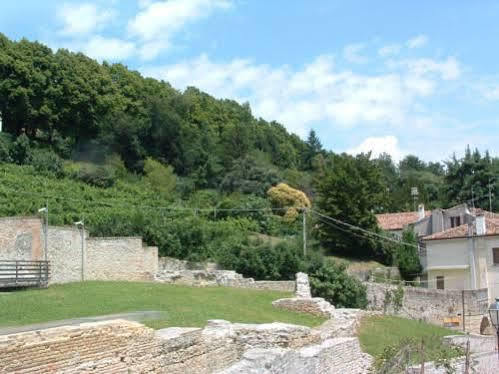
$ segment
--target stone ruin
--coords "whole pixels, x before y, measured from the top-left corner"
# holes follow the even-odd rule
[[[295,297],[291,298],[285,298],[276,300],[272,303],[275,307],[304,313],[307,313],[321,317],[329,318],[333,318],[336,316],[335,307],[323,298],[316,297],[312,297],[308,275],[304,273],[300,272],[296,274],[296,284]]]

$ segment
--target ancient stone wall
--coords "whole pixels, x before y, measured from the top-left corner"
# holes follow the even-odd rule
[[[367,373],[371,358],[361,352],[357,338],[353,337],[330,339],[323,339],[318,331],[307,327],[278,323],[263,324],[259,325],[231,323],[221,320],[210,321],[205,328],[171,328],[155,331],[138,323],[120,320],[51,328],[44,330],[0,336],[0,373],[141,373],[145,372],[178,374],[183,373],[237,373],[237,367],[245,366],[252,369],[241,372],[276,373],[309,373],[340,372],[344,374]],[[255,357],[255,351],[267,360],[252,361],[250,357]]]
[[[48,231],[48,259],[50,262],[50,276],[49,283],[63,283],[79,281],[82,279],[82,247],[81,232],[75,227],[68,226],[66,227],[59,227],[49,226]],[[88,236],[87,231],[83,235]]]
[[[40,219],[35,217],[5,217],[0,219],[0,260],[43,260],[42,225]]]
[[[90,280],[153,280],[155,275],[155,271],[157,267],[152,264],[151,257],[157,257],[157,249],[154,247],[143,247],[141,237],[111,237],[109,238],[88,238],[86,241],[85,255],[86,253],[85,279]],[[148,269],[147,265],[153,267]]]
[[[393,300],[393,292],[397,290],[397,286],[380,283],[374,283],[366,282],[368,305],[368,309],[372,310],[383,311],[393,314],[399,314],[406,317],[425,320],[434,323],[442,325],[445,317],[457,317],[462,315],[463,307],[463,291],[464,293],[465,319],[467,314],[476,315],[480,315],[486,312],[488,296],[487,289],[471,290],[440,290],[412,287],[402,287],[403,291],[403,295],[402,304],[399,311],[395,311],[396,307]],[[472,322],[473,329],[478,326],[480,322],[476,323],[476,319],[470,318],[468,322]],[[392,292],[391,302],[387,304],[387,293]]]
[[[217,264],[213,263],[202,263],[190,262],[167,257],[160,257],[158,263],[158,272],[155,277],[156,281],[171,284],[177,284],[193,286],[225,286],[239,288],[248,288],[264,290],[270,290],[286,292],[295,292],[295,281],[256,281],[252,278],[246,278],[232,270],[221,270]]]
[[[74,226],[48,226],[48,245],[47,258],[50,262],[50,273],[49,283],[64,283],[82,280],[82,267],[84,279],[89,280],[153,280],[158,270],[158,252],[156,247],[144,247],[141,238],[126,237],[122,238],[89,238],[88,231],[84,233],[84,248],[82,257],[82,246],[81,231]],[[0,260],[45,260],[44,241],[44,233],[42,221],[39,217],[15,217],[13,218],[0,218]]]

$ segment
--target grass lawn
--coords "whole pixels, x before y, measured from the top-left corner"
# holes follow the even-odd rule
[[[201,288],[142,282],[104,282],[91,281],[82,283],[73,283],[52,286],[47,289],[37,289],[0,293],[0,327],[15,326],[72,318],[94,316],[136,311],[153,310],[166,312],[165,319],[144,322],[151,327],[158,328],[173,326],[204,326],[208,319],[225,319],[232,322],[263,323],[276,321],[311,326],[319,325],[324,319],[304,314],[280,310],[271,305],[272,301],[279,298],[290,297],[290,293],[223,287],[209,287]]]
[[[457,356],[459,352],[447,350],[447,347],[442,345],[441,337],[448,335],[456,335],[460,332],[414,320],[391,316],[371,316],[363,318],[359,330],[359,338],[362,350],[374,356],[378,356],[383,352],[386,347],[400,344],[404,339],[413,338],[419,342],[424,338],[425,361],[433,361],[437,356],[438,352],[444,349],[452,356]],[[415,355],[413,362],[420,362],[419,356]]]

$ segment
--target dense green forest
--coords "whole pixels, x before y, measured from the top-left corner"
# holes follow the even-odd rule
[[[425,162],[411,154],[396,164],[386,153],[375,159],[369,154],[351,156],[324,149],[314,130],[305,140],[287,131],[284,125],[253,116],[249,104],[226,99],[219,100],[193,87],[181,92],[166,82],[144,77],[120,64],[99,63],[82,54],[62,49],[55,52],[40,43],[26,40],[12,41],[0,33],[0,115],[2,119],[0,138],[0,215],[32,214],[48,201],[51,223],[67,225],[83,217],[93,235],[142,235],[149,244],[158,245],[162,254],[191,259],[214,258],[249,275],[261,278],[287,278],[300,266],[301,224],[298,218],[291,219],[278,209],[267,193],[270,187],[284,183],[307,194],[314,209],[346,222],[377,232],[375,213],[413,210],[411,187],[418,187],[419,199],[427,208],[446,207],[465,201],[489,210],[489,190],[492,196],[492,210],[499,211],[499,200],[495,197],[499,188],[499,159],[468,148],[462,158],[453,156],[442,162]],[[394,245],[351,235],[311,215],[309,222],[311,245],[326,252],[374,258],[390,263],[397,262]],[[266,238],[282,238],[279,245]]]

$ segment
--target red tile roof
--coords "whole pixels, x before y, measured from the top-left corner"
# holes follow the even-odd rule
[[[464,238],[468,236],[468,224],[464,224],[459,226],[452,228],[427,236],[422,239],[427,240],[440,240],[445,239]],[[499,218],[489,218],[486,213],[486,236],[495,235],[499,235]],[[476,234],[475,227],[473,225],[473,229],[475,236]],[[498,216],[491,212],[490,216]]]
[[[393,213],[377,214],[376,216],[378,223],[379,227],[384,230],[401,230],[409,224],[417,222],[419,219],[419,212],[401,212],[399,213]],[[431,211],[425,211],[425,217],[431,215]]]

